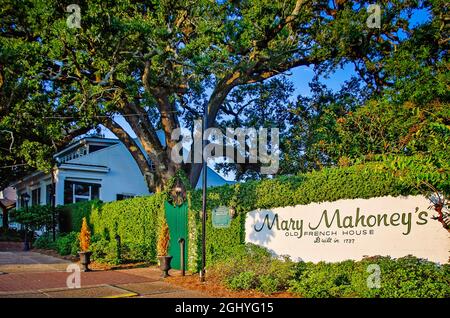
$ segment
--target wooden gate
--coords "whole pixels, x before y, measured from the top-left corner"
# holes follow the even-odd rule
[[[167,222],[169,229],[170,236],[169,249],[169,255],[173,257],[171,264],[171,267],[175,269],[181,269],[181,252],[179,240],[182,238],[185,240],[185,268],[187,268],[188,252],[187,245],[188,247],[188,206],[187,202],[186,202],[179,206],[174,206],[166,201],[165,204],[165,210]]]

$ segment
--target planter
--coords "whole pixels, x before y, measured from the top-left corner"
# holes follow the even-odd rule
[[[171,256],[158,256],[161,271],[163,272],[162,277],[164,278],[168,276],[170,276],[167,272],[171,269],[170,264],[173,257]]]
[[[90,263],[90,258],[92,254],[92,252],[88,251],[84,252],[78,252],[80,258],[80,262],[82,265],[83,266],[82,271],[85,272],[91,271],[90,270],[88,266]]]

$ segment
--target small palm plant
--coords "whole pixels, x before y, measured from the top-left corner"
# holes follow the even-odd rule
[[[85,217],[83,217],[81,231],[79,236],[80,240],[80,247],[82,252],[86,252],[89,251],[91,234]]]
[[[158,256],[160,263],[160,268],[163,272],[163,277],[169,276],[168,271],[171,269],[170,264],[172,256],[168,256],[168,252],[170,239],[170,234],[169,229],[166,218],[164,216],[162,223],[161,228],[158,239],[157,250]]]
[[[164,217],[159,235],[159,237],[157,247],[158,256],[167,256],[170,238],[169,229],[167,222],[165,218]]]
[[[80,247],[81,251],[79,253],[80,258],[80,262],[83,266],[83,271],[88,272],[86,271],[91,271],[90,270],[88,266],[90,263],[90,257],[92,253],[90,250],[89,252],[91,234],[88,226],[86,218],[84,217],[82,221],[82,225],[81,230],[79,235]]]

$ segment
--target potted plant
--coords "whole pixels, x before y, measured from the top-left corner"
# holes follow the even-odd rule
[[[80,258],[80,262],[83,266],[83,271],[85,272],[90,271],[89,267],[91,254],[93,253],[89,251],[90,243],[90,231],[85,217],[83,217],[81,231],[79,236],[80,242],[80,247],[81,251],[79,252],[78,253]]]
[[[164,216],[161,229],[159,235],[157,247],[158,257],[161,271],[163,272],[162,277],[166,277],[169,276],[168,272],[171,268],[170,264],[173,256],[168,256],[168,250],[170,238],[169,229],[167,222]]]

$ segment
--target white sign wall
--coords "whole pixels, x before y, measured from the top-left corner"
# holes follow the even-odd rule
[[[335,262],[350,259],[359,260],[366,256],[382,255],[397,258],[411,254],[418,257],[441,263],[447,263],[450,256],[450,235],[440,222],[431,218],[437,213],[429,207],[431,202],[423,196],[393,197],[388,196],[368,199],[339,200],[334,202],[314,203],[292,207],[275,208],[268,210],[256,210],[248,213],[246,219],[246,241],[266,247],[278,255],[289,255],[292,259],[316,262],[321,261]]]

